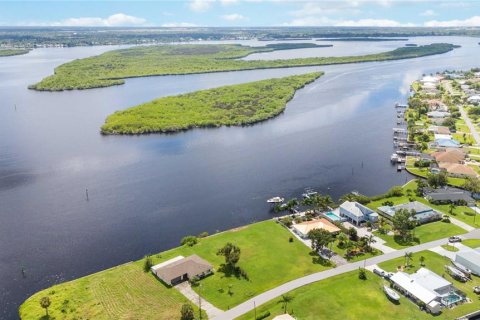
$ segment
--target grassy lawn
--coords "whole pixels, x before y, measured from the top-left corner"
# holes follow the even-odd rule
[[[195,253],[210,262],[217,271],[212,275],[200,281],[201,287],[194,288],[207,300],[223,310],[234,306],[253,296],[293,279],[309,274],[327,269],[328,267],[321,265],[318,257],[310,254],[310,249],[298,240],[289,243],[291,233],[283,227],[273,221],[266,221],[201,239],[198,244],[192,247],[180,247],[152,256],[155,264],[180,255],[187,256]],[[135,262],[123,265],[76,280],[58,285],[36,294],[27,300],[21,307],[22,319],[38,319],[45,312],[39,308],[39,299],[50,292],[55,291],[51,296],[52,303],[51,314],[59,318],[75,319],[169,319],[178,318],[180,307],[186,301],[175,289],[166,287],[151,274],[143,272],[143,259]],[[247,272],[249,280],[218,272],[224,258],[216,255],[217,250],[228,242],[232,242],[242,248],[239,266]],[[66,314],[61,312],[64,300],[69,300]],[[229,285],[231,286],[231,294],[227,294]]]
[[[422,225],[415,228],[415,235],[416,241],[405,243],[398,237],[389,235],[381,234],[377,231],[374,232],[375,235],[382,239],[386,241],[386,245],[393,248],[398,249],[406,248],[407,247],[420,244],[455,235],[466,233],[464,229],[450,223],[446,223],[439,221]]]
[[[161,98],[122,111],[118,111],[108,116],[100,131],[104,134],[141,134],[159,132],[175,132],[192,128],[204,127],[237,126],[251,124],[272,118],[282,113],[285,109],[288,101],[292,99],[296,91],[320,77],[323,73],[317,72],[293,76],[265,80],[198,91],[180,95]]]
[[[455,252],[459,251],[460,250],[453,245],[447,244],[443,245],[441,247],[448,251]]]
[[[0,49],[0,57],[4,57],[18,55],[22,55],[27,53],[31,51],[28,49]]]
[[[177,319],[182,305],[187,302],[186,298],[174,289],[169,289],[158,281],[152,274],[143,272],[140,263],[128,263],[72,281],[57,285],[33,295],[21,306],[19,311],[21,319],[44,319],[45,311],[40,307],[39,302],[42,297],[49,296],[51,303],[49,310],[50,319]]]
[[[434,318],[438,319],[454,319],[462,315],[478,310],[480,303],[480,297],[473,292],[472,287],[476,285],[480,285],[480,278],[476,277],[472,277],[473,281],[469,281],[466,283],[462,283],[454,279],[449,275],[444,272],[444,265],[450,264],[450,260],[447,258],[430,251],[423,251],[421,252],[415,253],[411,263],[413,267],[404,270],[409,273],[413,273],[421,267],[420,264],[419,259],[422,255],[425,259],[425,267],[442,276],[447,280],[454,284],[454,286],[464,292],[474,303],[466,303],[449,310],[445,308],[440,316]],[[399,258],[391,260],[378,264],[381,268],[387,271],[395,272],[398,266],[402,266],[404,263],[404,258]]]
[[[426,178],[429,173],[429,169],[427,168],[418,168],[411,166],[406,166],[406,170],[411,173],[420,177]],[[461,187],[465,184],[466,180],[467,179],[452,177],[447,177],[448,184],[455,187]]]
[[[467,240],[463,240],[462,243],[464,245],[473,248],[480,248],[480,239],[465,239]]]

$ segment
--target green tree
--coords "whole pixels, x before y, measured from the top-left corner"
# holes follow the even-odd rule
[[[191,247],[198,243],[198,238],[195,236],[189,235],[191,236],[186,236],[182,238],[181,243],[181,245],[186,245]]]
[[[181,320],[194,320],[195,316],[193,307],[189,304],[183,304],[181,310]]]
[[[231,267],[235,267],[239,260],[241,251],[239,247],[231,243],[227,243],[224,247],[221,248],[217,251],[217,255],[226,257],[225,258],[225,263]]]
[[[412,219],[411,213],[407,210],[405,209],[401,209],[397,211],[396,212],[392,219],[393,228],[400,236],[404,241],[408,240],[411,236],[411,233],[413,229],[414,229],[416,225],[416,221]]]
[[[287,307],[288,303],[291,303],[293,301],[294,297],[288,294],[285,294],[281,296],[281,300],[278,302],[281,303],[283,305],[284,313],[287,313]]]
[[[308,234],[309,239],[310,238],[311,242],[312,250],[316,252],[321,251],[323,248],[328,247],[329,244],[335,240],[329,231],[322,229],[312,229]]]
[[[345,244],[348,239],[348,237],[344,232],[340,232],[337,236],[338,243],[339,247],[343,248]]]
[[[408,267],[409,267],[411,259],[413,258],[413,253],[411,252],[406,252],[404,256],[405,260],[405,266]]]
[[[144,261],[144,272],[148,272],[153,265],[153,261],[150,255],[146,255],[148,256],[145,256]]]
[[[49,316],[48,309],[51,304],[50,298],[47,296],[45,296],[41,298],[40,302],[40,306],[45,309],[46,315],[48,319]]]
[[[419,259],[421,266],[424,266],[425,264],[425,260],[426,260],[424,256],[421,256]]]
[[[464,185],[464,188],[469,191],[473,193],[480,193],[480,179],[472,177],[468,177]]]
[[[367,252],[371,252],[372,251],[372,247],[371,245],[376,242],[375,238],[374,236],[370,234],[371,235],[364,236],[364,241],[366,245],[366,250]]]
[[[350,227],[347,232],[350,240],[353,241],[357,241],[358,239],[358,235],[357,231],[354,227]]]

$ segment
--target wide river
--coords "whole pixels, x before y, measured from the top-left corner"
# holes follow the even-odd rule
[[[411,38],[410,43],[450,42],[463,47],[446,54],[410,60],[332,66],[129,79],[125,85],[100,89],[51,93],[28,90],[27,86],[52,73],[55,66],[73,59],[91,56],[114,48],[104,47],[38,49],[26,55],[0,59],[0,319],[16,319],[19,304],[37,290],[178,245],[182,236],[206,231],[210,233],[273,217],[265,200],[271,196],[298,197],[306,186],[336,197],[353,190],[369,195],[381,193],[393,185],[404,183],[408,177],[405,173],[397,173],[388,161],[392,150],[392,128],[395,122],[394,102],[405,102],[410,83],[424,73],[478,66],[480,53],[479,39],[459,37],[441,38]],[[98,130],[109,113],[159,97],[226,85],[308,72],[324,70],[326,75],[297,93],[283,115],[255,126],[197,130],[171,135],[125,136],[101,136]],[[325,55],[352,55],[389,50],[407,43],[399,42],[333,42],[334,48],[303,49],[260,54],[261,59]],[[245,43],[259,45],[254,40]]]

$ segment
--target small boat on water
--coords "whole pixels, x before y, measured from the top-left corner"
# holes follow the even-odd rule
[[[399,301],[400,298],[399,294],[392,289],[390,288],[386,285],[384,285],[383,288],[384,291],[387,296],[394,301]]]
[[[302,195],[302,196],[304,199],[308,199],[313,196],[318,194],[319,193],[315,191],[312,189],[307,189],[309,188],[305,189],[305,191]]]
[[[280,197],[276,196],[278,197],[274,197],[267,200],[267,204],[268,203],[276,204],[284,202],[284,198]]]

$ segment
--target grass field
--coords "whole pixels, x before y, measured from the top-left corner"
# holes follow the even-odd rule
[[[436,240],[455,235],[466,233],[464,229],[450,223],[445,223],[440,221],[426,224],[416,227],[414,236],[419,241],[412,241],[408,243],[404,243],[397,236],[393,236],[381,234],[377,231],[374,232],[375,235],[382,239],[386,241],[385,245],[397,249],[402,249],[411,246]]]
[[[285,110],[287,102],[292,99],[296,91],[319,77],[323,74],[317,72],[307,74],[266,80],[199,91],[186,94],[162,98],[122,111],[118,111],[108,117],[100,132],[106,134],[139,134],[159,132],[173,132],[198,127],[212,127],[251,124],[277,116]]]
[[[12,56],[17,55],[22,55],[27,53],[31,51],[27,49],[0,49],[0,57]]]
[[[144,273],[139,263],[128,263],[92,275],[51,287],[32,296],[21,306],[19,311],[21,319],[41,319],[45,312],[39,305],[40,298],[48,295],[52,303],[49,309],[50,319],[179,319],[181,305],[187,302],[186,298],[174,289],[170,289],[162,284],[150,273]]]
[[[480,248],[480,239],[466,239],[468,240],[463,240],[462,243],[464,245],[475,249],[476,248]]]
[[[441,247],[448,251],[455,252],[459,251],[459,249],[453,245],[449,244],[444,244],[446,245],[442,245]]]
[[[237,59],[253,53],[277,50],[279,48],[252,47],[236,45],[181,45],[143,46],[111,51],[97,56],[72,61],[56,68],[54,74],[45,78],[40,82],[30,86],[31,89],[52,91],[78,89],[96,88],[123,84],[126,78],[160,75],[189,74],[228,71],[309,66],[404,59],[445,53],[455,49],[454,45],[442,43],[416,47],[403,47],[386,52],[361,56],[329,57],[321,57],[278,60],[253,60],[249,61]]]
[[[187,256],[195,253],[210,262],[216,270],[214,274],[200,281],[201,286],[195,288],[206,300],[223,309],[232,307],[251,297],[295,278],[327,269],[315,255],[311,255],[309,249],[297,239],[289,243],[290,231],[272,221],[266,221],[201,239],[199,243],[192,247],[180,247],[152,256],[155,264],[180,255]],[[140,260],[46,289],[29,298],[20,308],[21,319],[37,319],[45,313],[39,306],[39,298],[49,294],[52,302],[50,314],[58,319],[178,319],[180,307],[186,301],[175,289],[166,287],[151,274],[143,272],[143,260]],[[233,242],[241,248],[241,255],[239,266],[247,272],[249,280],[225,274],[219,271],[220,266],[224,261],[222,257],[216,255],[217,250],[228,242]],[[227,293],[230,285],[231,294]],[[64,301],[68,301],[65,306]]]

